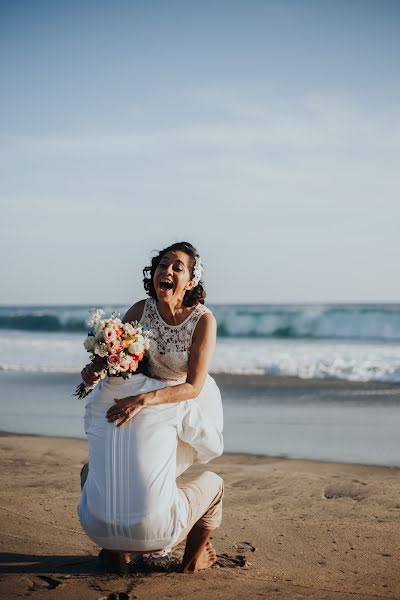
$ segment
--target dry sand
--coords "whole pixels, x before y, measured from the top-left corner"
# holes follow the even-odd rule
[[[215,533],[213,541],[219,557],[219,564],[207,571],[191,575],[177,573],[133,573],[124,577],[103,573],[96,558],[99,550],[81,530],[76,510],[79,494],[79,471],[86,458],[86,441],[73,439],[28,436],[2,435],[0,439],[1,456],[0,529],[1,533],[0,598],[24,597],[74,600],[185,599],[225,598],[230,599],[263,597],[270,599],[333,599],[348,600],[380,598],[400,599],[400,483],[398,468],[377,467],[228,454],[208,465],[224,478],[226,487],[223,526]],[[180,546],[176,551],[177,559],[182,551]]]

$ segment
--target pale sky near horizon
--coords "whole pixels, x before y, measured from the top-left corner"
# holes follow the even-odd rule
[[[359,0],[202,1],[0,1],[0,237],[0,304],[128,303],[145,296],[142,286],[142,268],[149,263],[151,251],[183,239],[196,245],[203,258],[208,302],[399,302],[400,214],[400,2]]]

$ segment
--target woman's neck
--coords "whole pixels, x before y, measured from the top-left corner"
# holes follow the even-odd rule
[[[172,301],[169,303],[160,302],[159,300],[156,300],[158,310],[161,316],[166,322],[170,321],[175,325],[180,324],[182,315],[186,315],[190,312],[193,307],[187,307],[183,305],[183,299],[177,299],[176,302]]]

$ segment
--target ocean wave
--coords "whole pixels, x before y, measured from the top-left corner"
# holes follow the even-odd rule
[[[0,316],[0,329],[8,329],[30,331],[52,332],[57,331],[74,332],[81,331],[85,331],[87,327],[84,320],[72,319],[61,320],[57,315],[50,315],[20,314],[22,315]]]
[[[391,383],[400,383],[400,344],[391,342],[378,342],[331,340],[315,340],[251,338],[219,338],[210,371],[216,373],[255,375],[265,374],[279,376],[296,376],[304,379],[311,378],[335,378],[352,381],[377,381]],[[0,333],[0,371],[79,373],[84,365],[88,362],[89,356],[83,347],[83,339],[81,333],[39,333],[13,331]]]
[[[400,306],[396,305],[329,305],[318,306],[314,305],[300,306],[296,305],[288,306],[254,306],[245,307],[216,307],[214,311],[218,325],[218,336],[223,337],[240,337],[290,339],[326,339],[385,340],[393,341],[400,340]]]
[[[306,339],[330,339],[400,341],[400,305],[242,305],[215,305],[209,304],[209,308],[213,311],[217,320],[219,338],[237,338]],[[75,307],[0,307],[0,329],[5,330],[40,332],[84,332],[88,330],[86,323],[90,306]],[[108,315],[115,309],[123,315],[127,307],[103,307]]]
[[[36,332],[84,332],[89,329],[86,322],[89,316],[89,311],[90,307],[85,306],[69,307],[61,307],[0,307],[0,329],[5,330],[27,331]]]

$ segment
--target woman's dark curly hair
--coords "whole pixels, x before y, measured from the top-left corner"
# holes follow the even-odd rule
[[[187,242],[177,242],[159,251],[155,250],[158,254],[151,259],[151,266],[144,267],[143,272],[144,277],[143,279],[144,289],[150,297],[157,299],[157,296],[153,281],[154,274],[159,263],[164,255],[171,251],[181,251],[186,253],[190,258],[190,265],[192,276],[195,263],[195,258],[199,256],[199,255],[195,247],[191,244]],[[206,295],[205,290],[201,281],[197,285],[190,290],[187,290],[184,296],[183,305],[189,307],[194,306],[199,303],[204,304]]]

